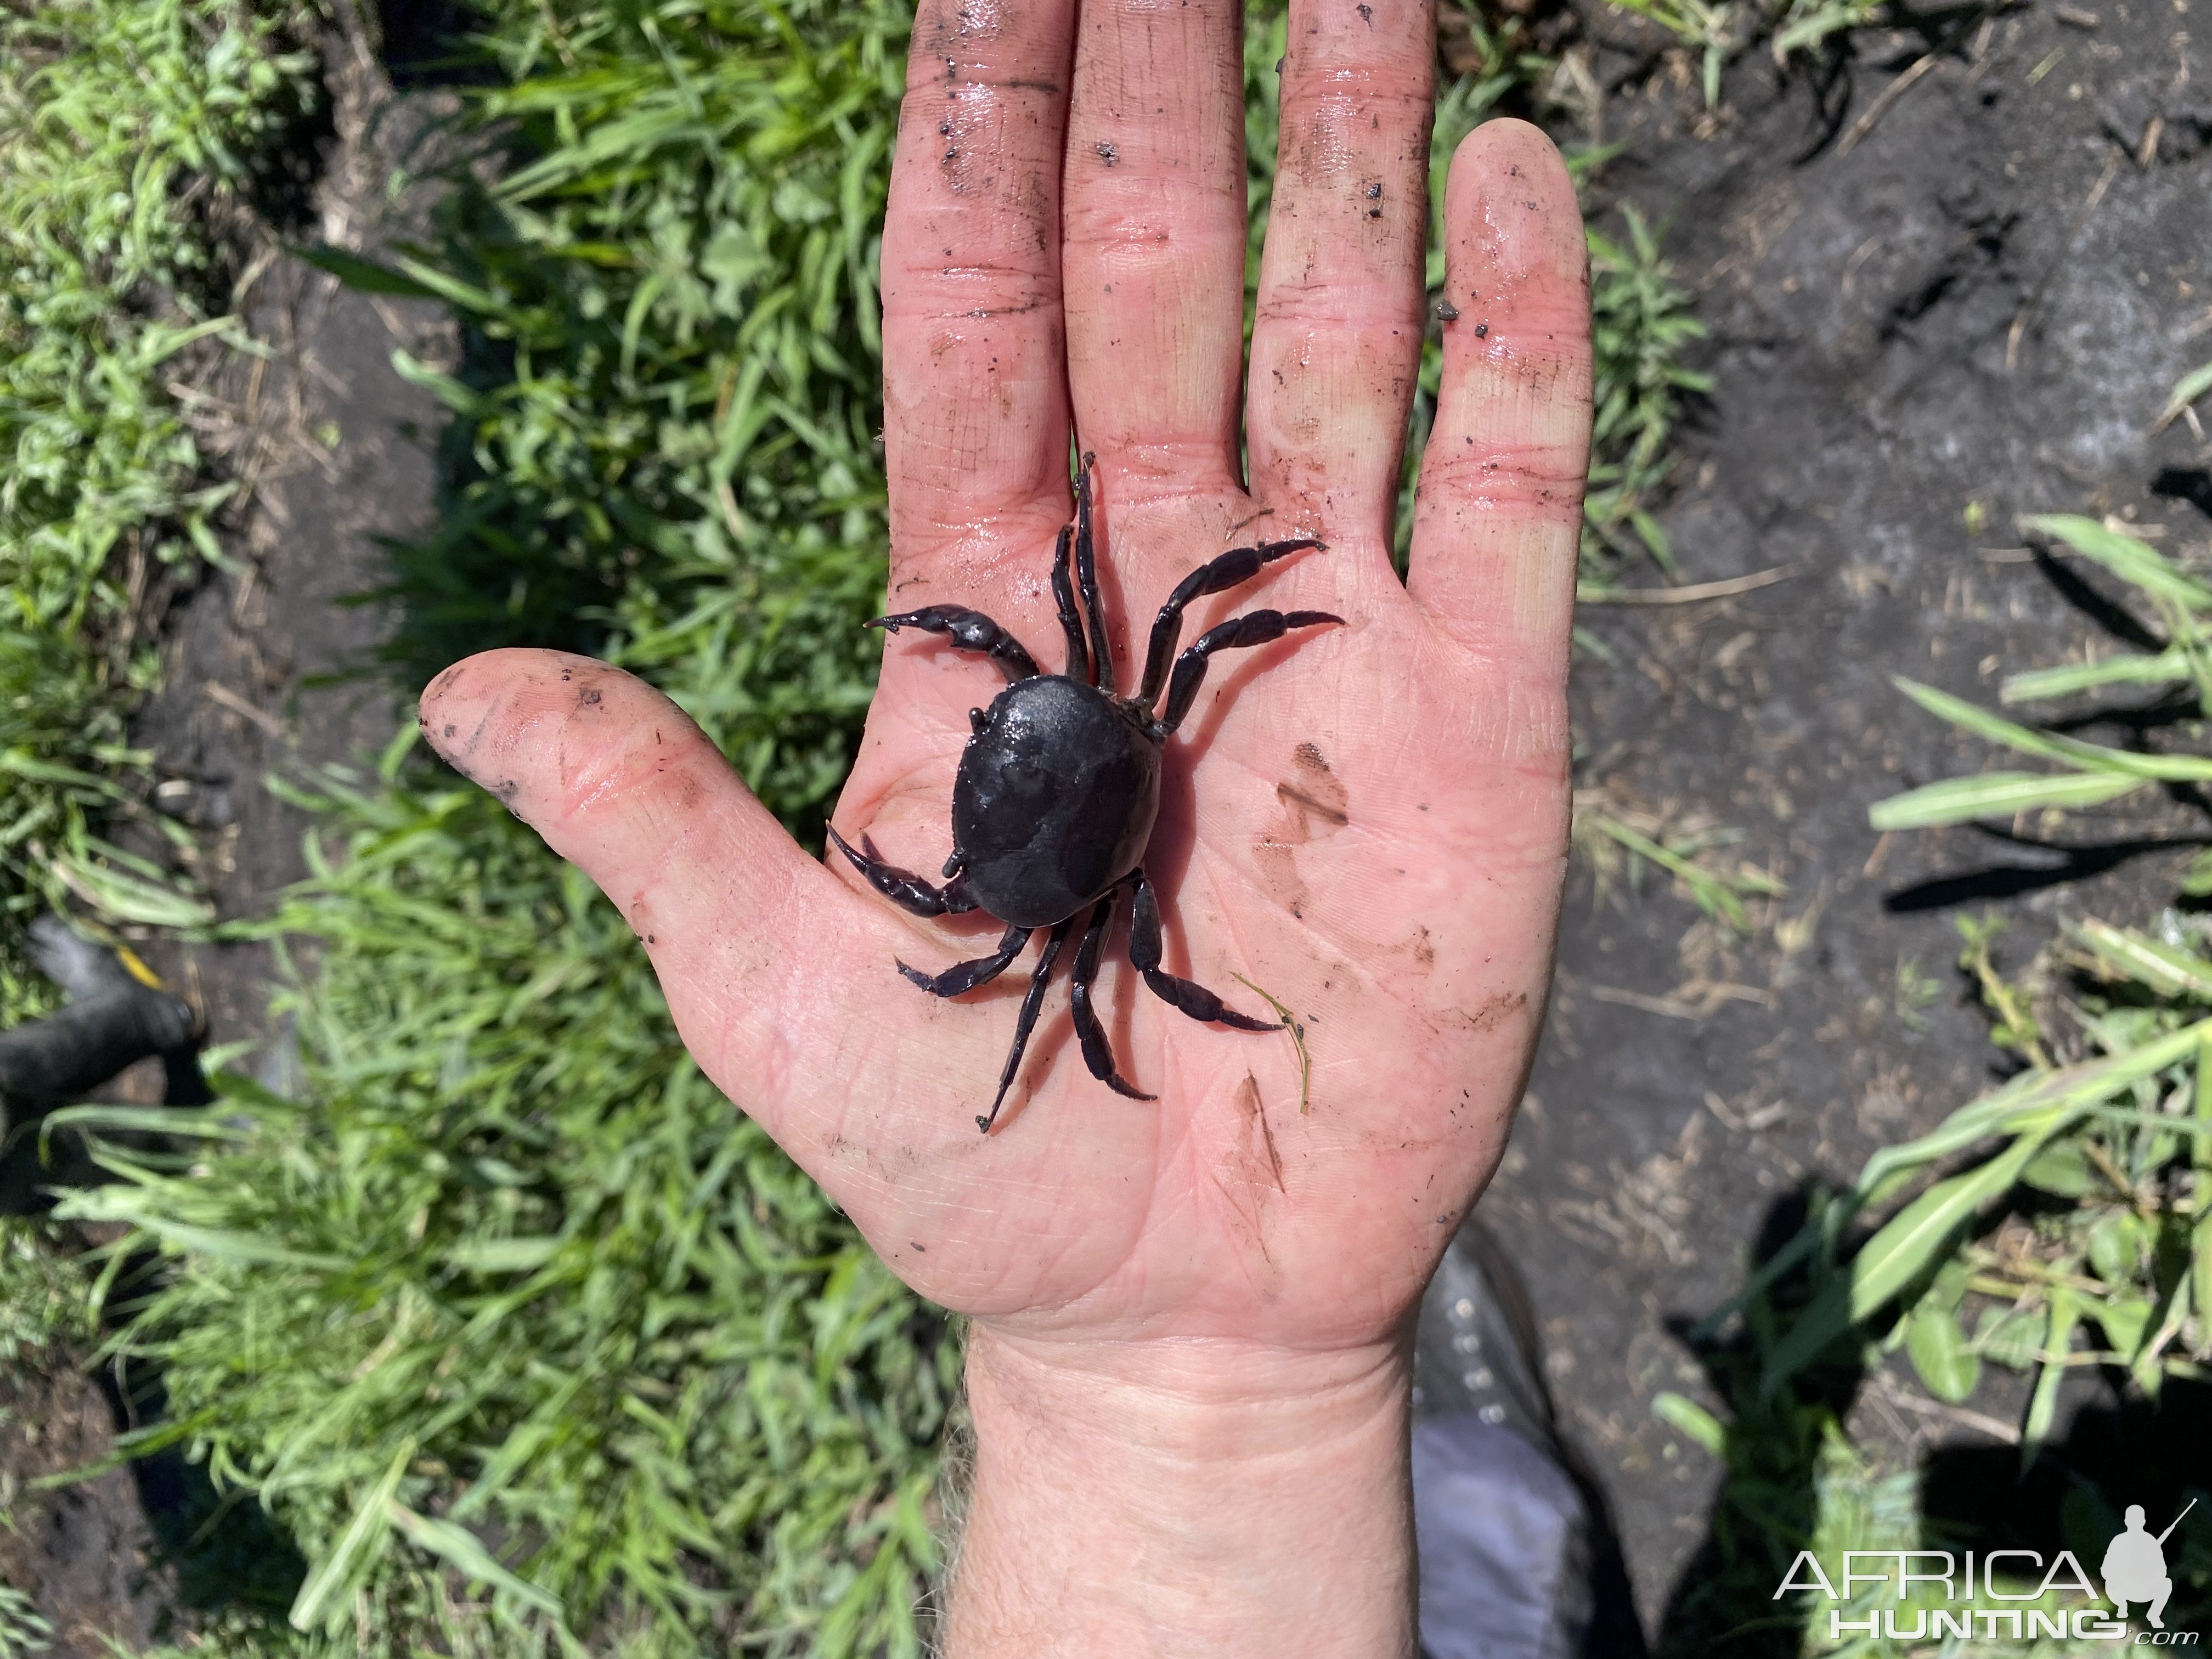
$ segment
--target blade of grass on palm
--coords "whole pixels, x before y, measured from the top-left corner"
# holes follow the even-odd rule
[[[2148,780],[2092,772],[2052,775],[1998,771],[1934,783],[1876,802],[1868,809],[1870,826],[1882,831],[1936,828],[1987,819],[2009,819],[2020,812],[2044,809],[2072,810],[2100,805],[2144,787]]]

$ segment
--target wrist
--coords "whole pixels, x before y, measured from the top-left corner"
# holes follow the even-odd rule
[[[1089,1345],[1010,1338],[978,1324],[969,1338],[967,1389],[977,1438],[974,1490],[949,1606],[951,1659],[995,1659],[996,1655],[1206,1655],[1212,1659],[1343,1656],[1391,1659],[1413,1652],[1413,1571],[1407,1460],[1408,1365],[1400,1345],[1297,1355],[1255,1345],[1169,1341]]]

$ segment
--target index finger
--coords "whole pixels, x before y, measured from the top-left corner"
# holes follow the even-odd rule
[[[1073,52],[1073,0],[1042,0],[1018,9],[924,0],[915,24],[883,242],[884,437],[890,494],[893,586],[959,570],[980,577],[1002,548],[1030,553],[1066,518],[1069,428],[1060,270],[1060,183]]]

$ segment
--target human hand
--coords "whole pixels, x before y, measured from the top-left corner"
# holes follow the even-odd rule
[[[917,21],[884,251],[886,446],[891,495],[891,609],[960,604],[989,613],[1052,672],[1061,654],[1048,572],[1069,504],[1070,426],[1098,459],[1101,579],[1124,688],[1155,610],[1180,576],[1232,544],[1312,535],[1327,542],[1192,610],[1184,635],[1256,607],[1331,611],[1347,623],[1222,659],[1168,754],[1164,801],[1146,864],[1163,902],[1170,969],[1264,1015],[1243,979],[1297,1012],[1312,1061],[1307,1086],[1291,1038],[1199,1024],[1149,994],[1115,939],[1097,994],[1121,1072],[1158,1102],[1121,1099],[1088,1074],[1057,987],[995,1132],[979,1138],[1033,955],[987,989],[945,1003],[900,981],[895,957],[933,970],[988,951],[1000,929],[984,916],[920,922],[790,842],[689,720],[644,684],[586,659],[499,651],[448,669],[422,702],[429,740],[592,876],[644,938],[680,1031],[707,1073],[828,1190],[909,1285],[976,1320],[977,1407],[1109,1391],[1122,1407],[1358,1396],[1380,1425],[1405,1315],[1498,1158],[1534,1043],[1549,971],[1568,826],[1566,663],[1589,406],[1586,262],[1573,190],[1548,140],[1522,123],[1492,121],[1461,147],[1448,190],[1445,373],[1404,585],[1389,560],[1394,498],[1422,334],[1434,16],[1406,0],[1296,4],[1283,76],[1283,143],[1242,418],[1252,489],[1238,486],[1245,199],[1240,32],[1234,6],[1053,3],[1003,9],[927,0]],[[950,783],[975,708],[1000,689],[990,665],[912,632],[889,642],[867,731],[834,823],[903,867],[933,872],[950,849]]]

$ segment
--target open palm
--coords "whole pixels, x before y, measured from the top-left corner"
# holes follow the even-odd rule
[[[1281,161],[1244,392],[1242,29],[1235,5],[1043,3],[1014,11],[929,0],[918,16],[882,259],[893,611],[952,604],[988,613],[1055,673],[1064,653],[1048,574],[1070,502],[1071,435],[1097,454],[1100,580],[1121,686],[1138,679],[1152,615],[1179,579],[1231,546],[1311,536],[1326,542],[1192,608],[1182,637],[1253,608],[1334,612],[1346,623],[1221,656],[1167,756],[1161,815],[1145,860],[1166,922],[1166,966],[1250,1015],[1293,1010],[1304,1039],[1199,1023],[1154,997],[1128,965],[1124,905],[1096,996],[1121,1072],[1156,1102],[1117,1097],[1085,1067],[1060,974],[994,1132],[979,1137],[1042,935],[1002,978],[953,1002],[903,983],[895,959],[932,971],[990,951],[1003,926],[983,915],[921,921],[790,842],[687,719],[643,684],[588,659],[526,651],[486,653],[447,671],[422,704],[430,740],[596,878],[645,939],[682,1035],[708,1073],[831,1193],[895,1270],[923,1293],[1017,1338],[1198,1338],[1313,1350],[1377,1340],[1401,1317],[1498,1158],[1542,1014],[1567,830],[1565,664],[1589,408],[1585,257],[1571,186],[1547,140],[1521,123],[1492,122],[1462,147],[1448,191],[1443,392],[1426,456],[1407,582],[1391,568],[1389,526],[1422,334],[1434,16],[1413,0],[1294,4],[1283,80]],[[1002,684],[988,660],[912,630],[890,642],[861,750],[833,821],[893,864],[933,874],[952,849],[949,801],[969,717]]]

